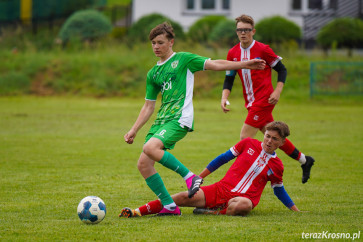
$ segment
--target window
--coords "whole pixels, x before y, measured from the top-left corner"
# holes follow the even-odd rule
[[[321,10],[323,7],[323,5],[322,0],[309,0],[308,3],[308,9],[317,9]]]
[[[194,0],[187,0],[187,7],[185,8],[189,9],[187,10],[194,9]]]
[[[215,9],[215,0],[202,0],[202,9]]]
[[[230,0],[223,0],[222,3],[222,8],[225,10],[229,10],[230,8]]]
[[[230,0],[183,0],[184,8],[183,14],[190,15],[194,15],[201,16],[213,14],[214,15],[222,15],[229,16],[230,14]]]
[[[301,10],[302,8],[302,0],[292,0],[292,10]]]

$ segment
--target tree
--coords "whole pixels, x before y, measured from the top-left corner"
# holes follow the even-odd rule
[[[355,18],[347,17],[342,18],[338,18],[333,20],[324,26],[318,33],[317,38],[317,42],[325,49],[331,48],[333,46],[344,47],[348,48],[348,56],[352,56],[352,49],[356,47],[363,47],[363,21],[359,19]]]
[[[266,43],[272,44],[273,43],[279,45],[285,42],[296,41],[301,38],[301,30],[299,26],[293,22],[283,17],[279,16],[272,16],[274,17],[265,18],[261,20],[255,25],[256,31],[255,38],[260,41]]]
[[[235,31],[236,27],[235,21],[231,20],[225,20],[219,22],[212,31],[209,36],[209,38],[212,42],[218,46],[227,47],[231,47],[238,43],[238,38]]]
[[[80,10],[71,15],[66,21],[62,27],[58,35],[64,44],[71,39],[79,39],[83,41],[92,41],[107,34],[111,32],[112,28],[112,25],[109,19],[107,18],[101,13],[95,10]]]
[[[127,35],[130,40],[134,43],[136,41],[146,42],[149,41],[149,34],[151,30],[159,24],[166,22],[170,23],[172,26],[177,39],[184,39],[185,35],[182,28],[180,24],[160,14],[155,13],[153,14],[146,15],[142,17],[131,26],[129,30]]]
[[[208,38],[210,34],[218,23],[227,19],[223,16],[214,15],[210,15],[202,18],[196,21],[190,28],[188,34],[189,38],[192,40],[200,43],[207,42]]]

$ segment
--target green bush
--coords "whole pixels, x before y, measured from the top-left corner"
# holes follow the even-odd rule
[[[327,49],[336,45],[339,47],[346,47],[349,49],[356,47],[363,47],[362,42],[363,44],[363,21],[359,19],[347,17],[345,18],[338,18],[333,20],[323,27],[318,33],[317,37],[317,41],[322,47]]]
[[[61,29],[58,36],[64,43],[72,39],[79,39],[83,41],[90,40],[94,40],[103,36],[111,32],[112,30],[112,25],[109,19],[107,19],[104,15],[99,12],[95,10],[82,10],[78,11],[69,17],[64,24]]]
[[[127,28],[125,27],[114,27],[111,33],[111,36],[116,39],[122,39],[126,36]]]
[[[28,93],[30,88],[30,80],[28,76],[21,72],[13,71],[10,72],[6,74],[0,75],[0,95],[8,95],[21,94]]]
[[[208,39],[210,34],[217,25],[220,22],[226,20],[225,16],[211,15],[210,16],[206,16],[200,19],[193,24],[190,28],[188,34],[189,38],[194,41],[201,43],[207,42]]]
[[[236,27],[235,25],[235,21],[231,20],[225,20],[219,22],[212,31],[209,36],[209,39],[216,45],[220,47],[231,47],[238,43],[238,38],[235,31]]]
[[[78,1],[72,0],[32,0],[32,16],[38,19],[61,18],[82,9],[85,9],[95,7],[103,7],[105,4],[105,0],[76,0]]]
[[[185,39],[185,35],[182,28],[180,24],[160,14],[159,14],[153,13],[155,14],[146,15],[142,17],[132,25],[128,32],[128,37],[130,41],[134,42],[136,41],[145,42],[149,41],[149,34],[150,32],[155,26],[164,22],[169,22],[172,26],[174,30],[175,35],[177,39]]]
[[[258,22],[255,26],[256,32],[255,39],[265,43],[269,43],[270,44],[274,43],[279,44],[293,40],[297,40],[301,38],[301,30],[299,26],[293,22],[283,17],[279,16],[272,16],[274,17],[265,18]]]

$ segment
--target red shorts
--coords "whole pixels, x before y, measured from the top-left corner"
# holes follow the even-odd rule
[[[253,107],[248,108],[248,114],[246,118],[245,123],[251,126],[256,128],[261,129],[271,122],[274,121],[272,114],[273,108],[274,110],[274,105],[269,105],[271,106],[263,107]]]
[[[205,208],[214,209],[223,209],[227,207],[228,205],[229,200],[235,197],[244,197],[242,194],[236,193],[231,192],[222,185],[222,184],[218,182],[211,185],[201,187],[204,193],[206,201]],[[245,196],[248,198],[252,201],[249,197]],[[253,206],[254,208],[254,203]]]

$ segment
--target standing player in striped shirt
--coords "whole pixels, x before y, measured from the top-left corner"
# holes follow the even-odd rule
[[[192,199],[188,198],[188,192],[182,192],[172,196],[173,199],[178,206],[197,207],[194,211],[195,214],[217,214],[238,215],[245,216],[259,203],[262,192],[268,181],[270,181],[275,194],[285,206],[294,211],[300,211],[291,199],[284,188],[282,179],[284,170],[282,161],[276,155],[275,150],[281,146],[286,142],[286,137],[290,134],[289,127],[283,122],[274,121],[266,125],[263,142],[250,138],[246,138],[240,141],[234,146],[224,153],[220,155],[210,162],[200,175],[203,179],[224,164],[237,157],[223,178],[218,182],[208,186],[202,186],[200,191],[198,191]],[[134,210],[125,207],[121,212],[120,217],[138,217],[150,214],[158,213],[163,207],[160,200],[154,200]]]
[[[135,138],[137,133],[150,118],[154,112],[156,100],[159,93],[162,95],[161,105],[154,123],[150,129],[145,139],[145,143],[137,164],[139,170],[149,187],[161,201],[164,209],[160,211],[159,215],[181,215],[180,209],[176,205],[169,194],[159,174],[154,167],[155,161],[179,174],[185,180],[189,193],[189,197],[192,197],[198,190],[203,181],[200,177],[195,175],[166,149],[172,149],[178,141],[185,137],[187,133],[193,130],[194,119],[193,102],[192,104],[194,81],[194,73],[198,71],[209,70],[223,71],[230,69],[253,68],[262,70],[265,66],[265,61],[261,60],[253,60],[245,62],[234,62],[223,60],[214,60],[194,54],[185,52],[174,52],[172,48],[174,43],[174,33],[171,25],[164,23],[155,27],[150,33],[149,37],[155,55],[161,59],[158,62],[147,74],[145,103],[141,110],[137,119],[129,131],[124,136],[125,143],[132,144]]]
[[[270,47],[253,39],[253,37],[256,31],[253,18],[247,15],[242,15],[236,19],[236,34],[241,42],[230,49],[227,56],[227,60],[234,61],[248,61],[254,59],[262,59],[266,61],[267,65],[263,71],[259,71],[244,69],[227,71],[224,83],[221,104],[222,110],[226,113],[231,110],[226,106],[229,105],[228,98],[231,92],[236,74],[238,74],[242,82],[245,105],[248,111],[247,117],[241,129],[240,138],[242,140],[248,137],[254,138],[259,129],[263,134],[265,130],[265,125],[274,120],[272,114],[273,109],[278,102],[287,76],[287,71],[281,60],[282,58],[276,55]],[[306,183],[310,177],[311,168],[314,163],[314,159],[310,156],[306,156],[295,147],[290,140],[287,139],[284,145],[280,149],[284,151],[287,155],[300,162],[303,172],[302,179],[302,183]],[[271,68],[275,70],[278,74],[277,86],[274,90],[271,79]]]

